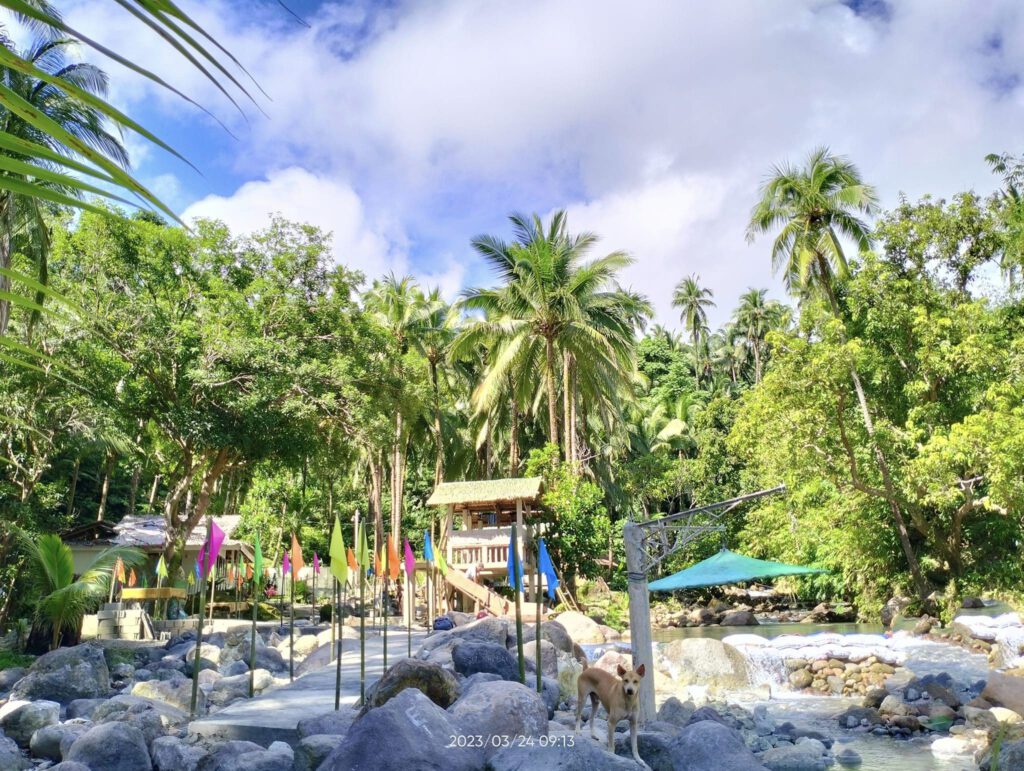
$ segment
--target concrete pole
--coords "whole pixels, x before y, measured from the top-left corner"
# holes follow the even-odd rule
[[[642,725],[656,716],[654,670],[647,577],[644,567],[643,532],[636,523],[627,522],[624,527],[625,558],[627,568],[631,650],[634,669],[643,663],[645,670],[645,677],[640,693],[640,721]]]

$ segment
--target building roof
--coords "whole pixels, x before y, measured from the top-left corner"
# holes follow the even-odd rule
[[[166,522],[163,517],[128,515],[115,525],[104,522],[87,523],[64,533],[62,537],[66,543],[88,543],[162,549],[166,540]],[[241,522],[241,515],[226,515],[213,518],[215,523],[224,531],[227,546],[235,543],[231,537]],[[188,536],[186,547],[200,548],[206,540],[206,526],[205,521],[197,525]]]
[[[530,477],[441,483],[434,490],[427,502],[429,506],[477,506],[504,503],[520,500],[531,503],[536,502],[541,492],[542,482],[541,477]]]

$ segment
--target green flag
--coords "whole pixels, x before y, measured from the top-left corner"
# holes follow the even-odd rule
[[[446,576],[448,569],[443,553],[439,548],[435,550],[436,565],[442,576]]]
[[[157,577],[164,579],[168,578],[168,572],[165,561],[163,555],[161,555],[158,561],[156,568],[156,573]]]
[[[257,583],[257,585],[261,585],[263,580],[264,562],[263,556],[261,548],[258,532],[255,537],[254,548],[254,561],[253,565],[254,579]]]
[[[329,551],[329,555],[331,560],[330,567],[331,572],[339,582],[343,584],[347,581],[348,575],[348,567],[347,563],[345,545],[338,516],[336,515],[334,526],[330,542]]]

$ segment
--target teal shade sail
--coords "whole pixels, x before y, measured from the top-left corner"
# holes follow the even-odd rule
[[[827,572],[821,569],[757,559],[745,556],[726,549],[723,549],[713,556],[681,571],[649,583],[648,588],[652,591],[669,591],[737,583],[784,576],[818,574]]]

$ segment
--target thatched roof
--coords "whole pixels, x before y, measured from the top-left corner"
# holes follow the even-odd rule
[[[441,483],[435,489],[426,504],[432,506],[480,506],[507,503],[521,500],[525,503],[536,503],[540,495],[543,481],[540,477],[489,480]]]

